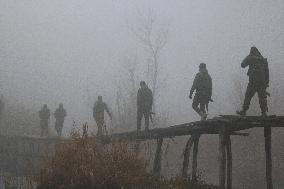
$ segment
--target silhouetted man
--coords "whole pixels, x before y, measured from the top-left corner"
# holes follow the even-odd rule
[[[63,106],[62,102],[56,110],[54,114],[55,120],[56,118],[55,124],[55,128],[59,137],[62,135],[62,130],[64,122],[66,115],[66,111],[63,107]]]
[[[237,114],[244,116],[246,115],[246,112],[249,108],[251,99],[256,94],[254,93],[258,93],[259,102],[261,111],[262,112],[262,116],[266,116],[268,110],[267,105],[267,96],[266,89],[269,85],[269,72],[267,59],[263,57],[256,47],[251,47],[250,54],[245,58],[241,64],[241,67],[244,68],[248,66],[248,70],[247,74],[249,78],[249,81],[245,95],[245,98],[242,109],[241,111],[237,111]]]
[[[48,134],[48,124],[50,117],[50,110],[48,108],[46,104],[44,104],[42,109],[39,112],[40,123],[41,129],[41,137],[49,135]]]
[[[141,81],[140,84],[140,88],[138,89],[137,98],[137,132],[141,131],[141,122],[144,115],[145,123],[145,131],[148,131],[149,129],[149,121],[153,103],[153,97],[152,92],[148,87],[145,82],[146,81]]]
[[[210,100],[211,101],[213,100],[211,99],[212,93],[212,81],[211,77],[208,73],[208,71],[205,63],[201,63],[199,66],[199,71],[196,75],[191,89],[190,92],[189,98],[192,99],[192,94],[193,96],[194,91],[196,91],[195,94],[192,104],[192,108],[201,116],[201,120],[206,120],[207,116],[206,110],[206,106],[208,106]]]
[[[98,129],[97,136],[99,136],[99,137],[103,135],[104,118],[104,111],[106,111],[110,118],[111,120],[112,118],[112,116],[110,112],[106,103],[102,101],[102,96],[98,96],[98,100],[95,103],[93,109],[93,116],[96,122]]]

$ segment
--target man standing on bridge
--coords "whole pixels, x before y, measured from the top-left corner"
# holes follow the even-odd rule
[[[59,137],[61,137],[63,125],[64,124],[64,120],[66,116],[66,111],[63,107],[63,106],[62,102],[56,110],[54,114],[55,120],[56,118],[55,124],[55,128]]]
[[[47,108],[47,104],[44,104],[42,109],[39,112],[40,123],[41,129],[41,137],[49,135],[48,134],[48,124],[50,117],[50,111],[48,107]]]
[[[106,103],[102,101],[102,96],[98,96],[98,100],[95,103],[93,109],[93,116],[96,122],[98,128],[97,135],[99,137],[101,137],[103,134],[104,118],[104,111],[106,111],[110,118],[111,120],[112,118],[112,116],[110,112]]]
[[[244,116],[246,115],[246,112],[249,108],[250,102],[255,93],[258,93],[259,102],[262,115],[262,116],[266,116],[268,111],[267,104],[267,94],[266,90],[269,85],[269,71],[267,59],[263,57],[256,47],[251,47],[250,54],[245,58],[241,64],[242,69],[248,66],[249,66],[249,68],[247,74],[249,78],[249,82],[246,90],[244,103],[241,111],[237,111],[237,114]]]
[[[137,132],[140,132],[141,130],[141,124],[142,118],[144,115],[145,123],[145,131],[148,131],[149,129],[149,119],[150,119],[153,102],[153,97],[152,92],[148,87],[145,82],[146,81],[141,81],[140,83],[140,87],[137,94]]]
[[[192,96],[195,90],[196,90],[194,98],[192,103],[192,107],[201,117],[201,121],[206,120],[207,116],[206,109],[207,106],[207,112],[208,110],[208,105],[211,100],[212,103],[211,95],[212,97],[212,81],[211,77],[208,73],[208,71],[205,63],[200,63],[199,67],[199,71],[196,75],[191,89],[190,92],[189,98],[192,99]]]

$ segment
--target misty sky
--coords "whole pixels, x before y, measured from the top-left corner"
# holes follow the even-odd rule
[[[167,86],[162,92],[159,102],[163,108],[171,108],[167,111],[174,122],[184,122],[191,118],[197,118],[191,107],[191,103],[188,99],[188,95],[191,84],[200,62],[205,62],[212,77],[214,86],[213,98],[216,102],[212,106],[219,113],[231,113],[235,112],[229,101],[228,93],[232,91],[232,82],[234,75],[241,74],[243,80],[247,81],[246,70],[241,70],[240,63],[247,54],[252,45],[257,46],[264,56],[268,58],[272,75],[281,75],[284,69],[283,63],[284,55],[284,0],[237,0],[233,1],[221,0],[216,1],[184,0],[145,0],[141,1],[129,0],[91,0],[87,1],[69,0],[0,0],[0,92],[14,100],[30,108],[38,109],[46,102],[53,111],[62,102],[65,106],[68,114],[67,123],[70,124],[72,120],[81,121],[89,121],[93,125],[92,114],[88,98],[94,98],[99,94],[103,95],[106,102],[115,110],[116,81],[120,79],[125,56],[129,54],[137,54],[140,64],[145,63],[144,51],[143,47],[135,38],[130,31],[130,26],[135,25],[139,13],[143,15],[152,10],[156,17],[157,25],[168,28],[168,41],[160,56],[161,68],[161,79],[166,77]]]

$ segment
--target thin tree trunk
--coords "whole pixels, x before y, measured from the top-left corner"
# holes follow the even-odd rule
[[[197,182],[197,164],[198,152],[198,148],[200,135],[195,135],[194,138],[193,156],[192,167],[192,180],[193,182]]]
[[[272,167],[271,150],[271,127],[265,127],[264,129],[265,145],[266,161],[266,175],[267,189],[273,189],[272,178]]]
[[[227,138],[226,142],[226,146],[227,160],[227,189],[232,189],[232,158],[231,143],[230,135],[227,135],[226,138]]]
[[[225,135],[225,126],[223,126],[220,128],[219,137],[219,189],[225,189],[225,181],[226,177],[225,173],[226,169],[226,161],[225,146],[226,142]]]
[[[160,177],[161,167],[162,151],[163,138],[159,138],[158,140],[157,138],[157,145],[155,157],[154,162],[153,168],[153,172],[156,177]]]
[[[184,179],[187,179],[188,173],[189,162],[190,152],[194,141],[193,138],[195,137],[191,136],[188,140],[185,147],[184,153],[183,166],[182,171],[182,175]]]

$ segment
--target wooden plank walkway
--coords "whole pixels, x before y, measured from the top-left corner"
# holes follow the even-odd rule
[[[191,135],[185,146],[182,172],[182,176],[186,179],[188,179],[188,168],[191,149],[193,153],[192,164],[191,180],[196,182],[197,168],[197,158],[199,139],[202,134],[219,134],[219,189],[232,189],[232,157],[231,140],[230,136],[233,135],[248,136],[248,133],[239,133],[239,132],[247,129],[263,127],[264,129],[265,148],[266,160],[266,177],[267,189],[273,189],[272,176],[271,142],[271,128],[278,127],[284,127],[284,116],[277,116],[273,115],[265,117],[255,116],[247,116],[243,117],[234,115],[221,115],[205,121],[199,121],[171,126],[166,128],[155,128],[146,132],[142,131],[138,133],[135,131],[122,133],[118,133],[103,137],[103,141],[107,143],[113,141],[122,141],[124,140],[129,141],[136,140],[136,151],[139,151],[139,141],[146,140],[157,139],[157,147],[154,161],[153,170],[154,175],[159,176],[161,171],[161,164],[162,158],[161,158],[163,138],[169,138],[181,136]]]
[[[146,140],[158,138],[170,138],[178,136],[182,136],[198,134],[219,134],[221,126],[225,126],[229,135],[242,135],[247,136],[247,133],[237,133],[240,131],[256,127],[284,127],[284,116],[276,116],[274,115],[265,117],[253,116],[249,116],[243,117],[232,115],[220,115],[220,116],[209,119],[205,121],[199,121],[188,123],[181,124],[168,127],[164,128],[155,128],[148,131],[149,132],[142,131],[137,134],[136,131],[120,133],[116,133],[106,137],[105,140],[134,140],[138,139],[142,140]]]

